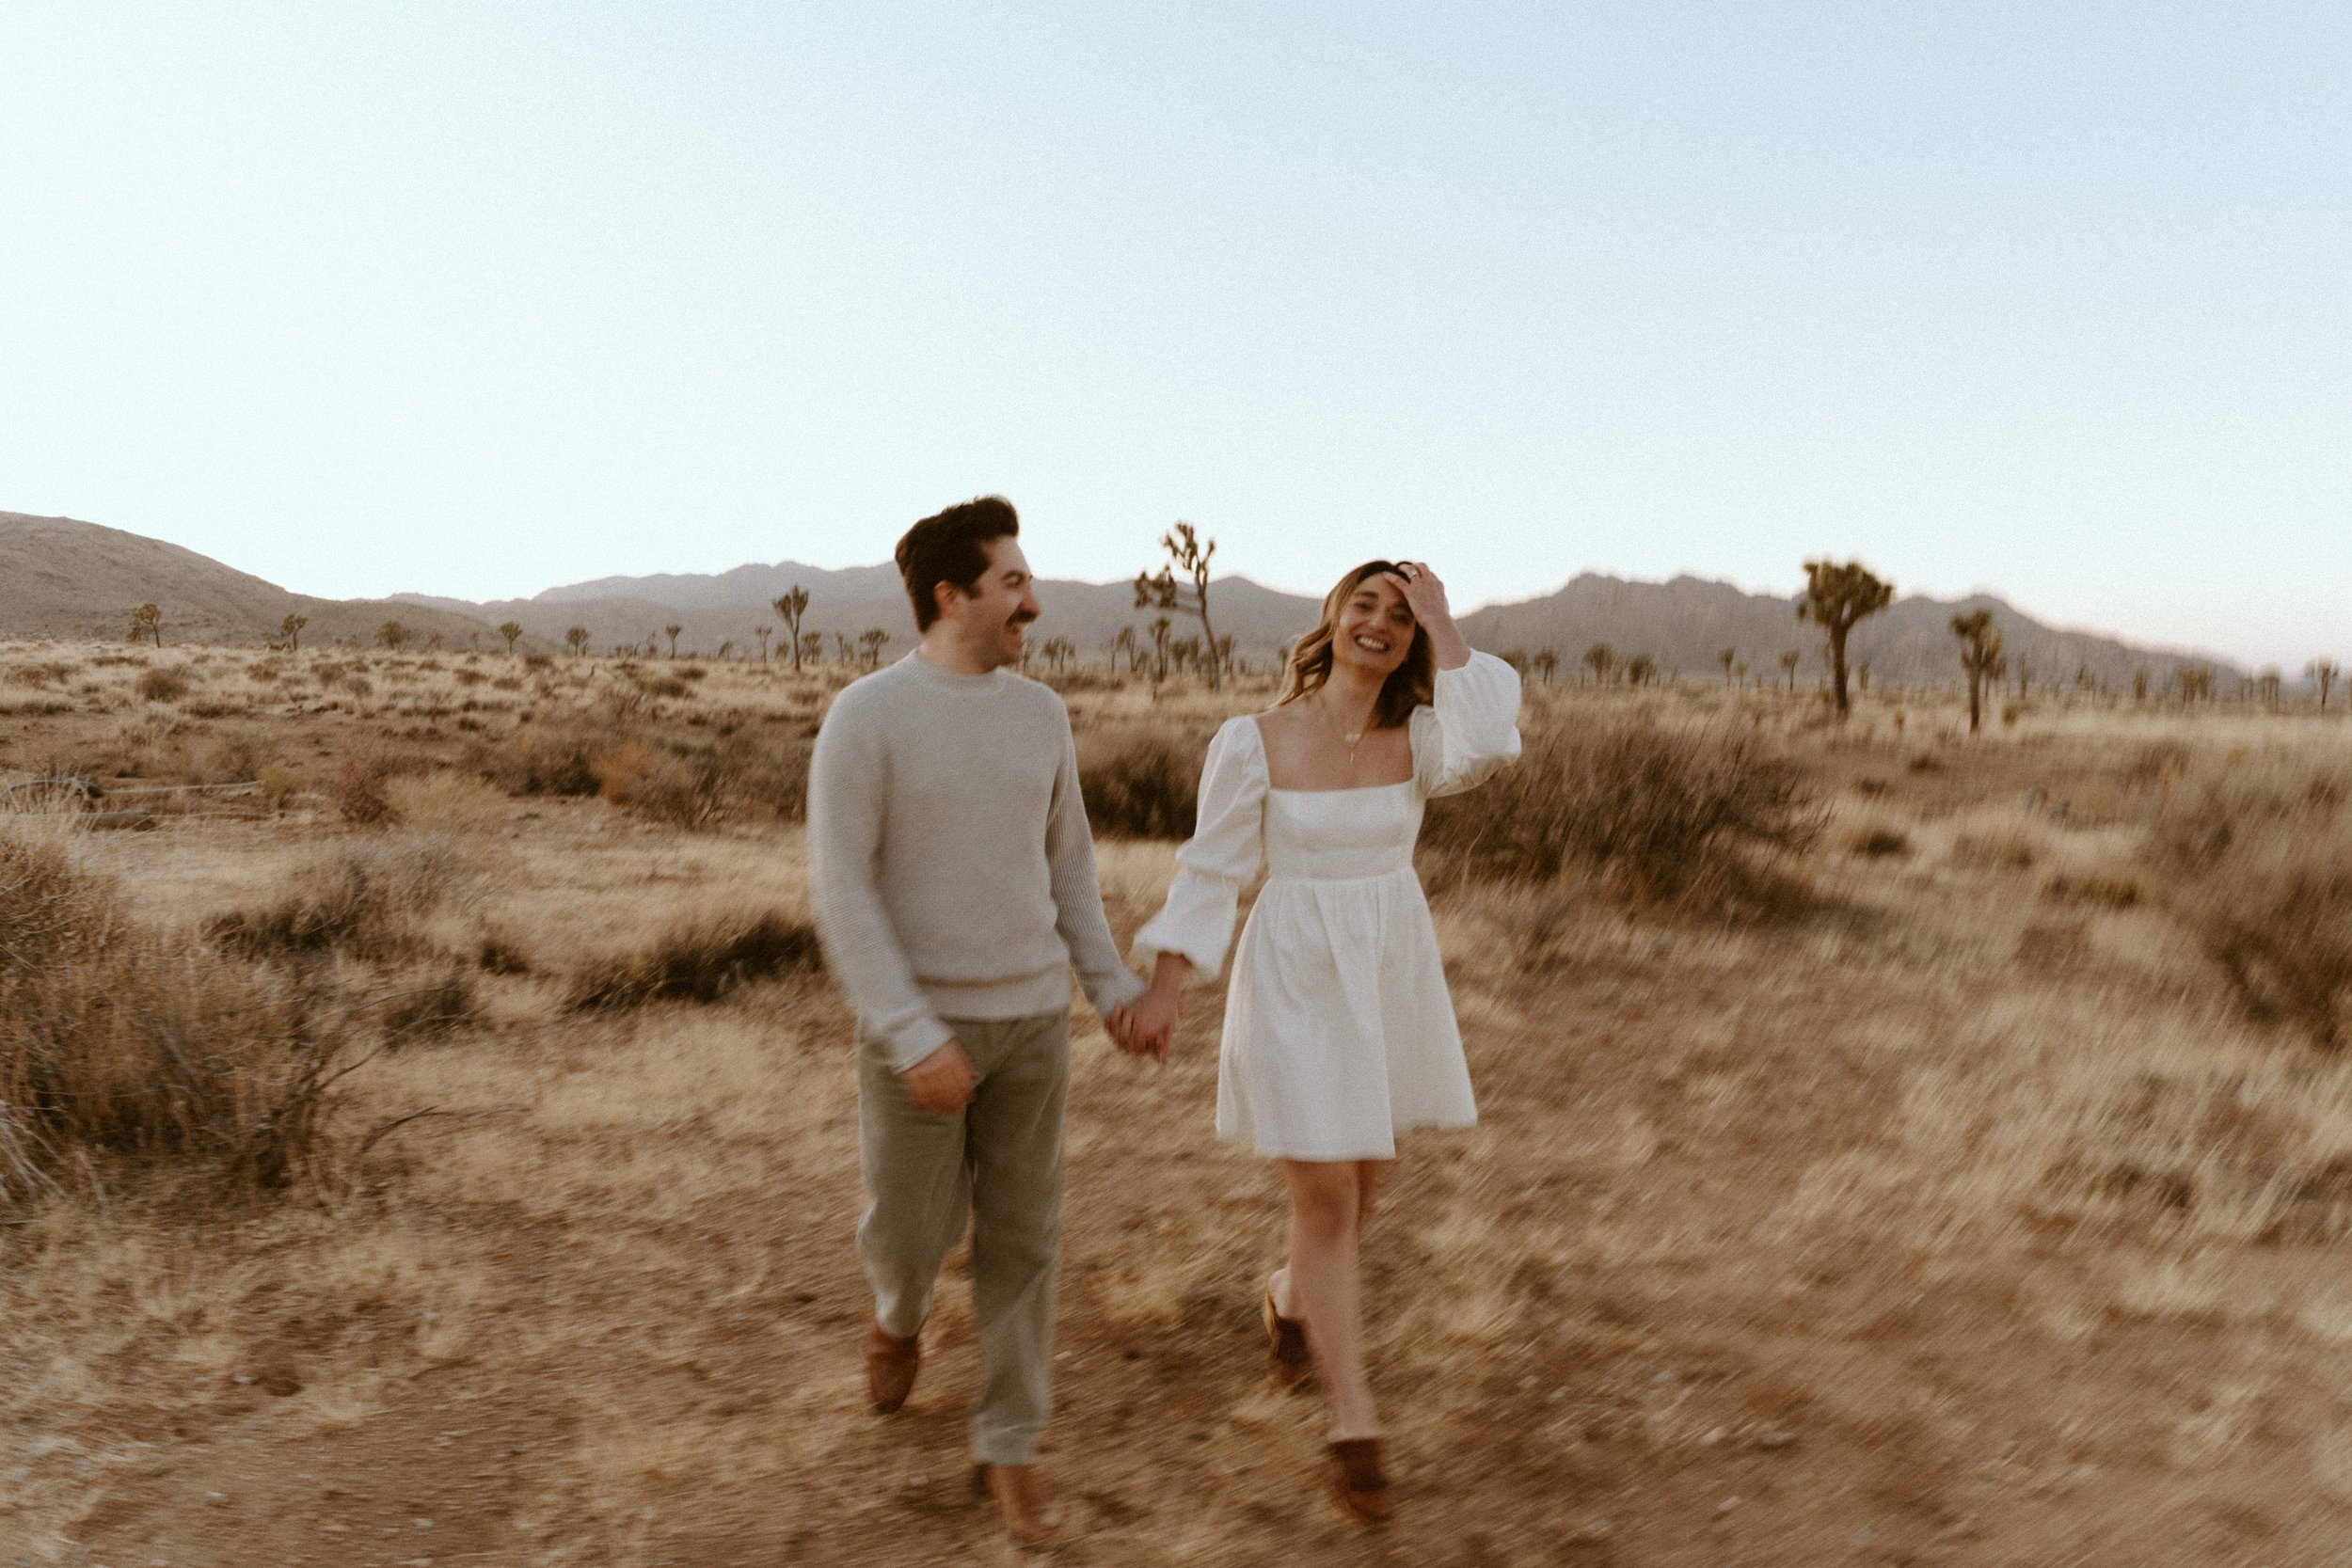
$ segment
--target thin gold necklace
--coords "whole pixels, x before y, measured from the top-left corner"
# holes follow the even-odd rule
[[[1351,734],[1343,730],[1331,714],[1327,697],[1318,694],[1317,705],[1323,716],[1327,724],[1337,738],[1346,747],[1351,772],[1356,762],[1357,751],[1366,732],[1360,729]]]

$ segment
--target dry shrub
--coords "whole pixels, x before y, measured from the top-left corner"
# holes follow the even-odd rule
[[[609,705],[604,712],[577,712],[559,721],[521,723],[501,736],[476,736],[466,752],[465,767],[512,795],[601,795],[617,807],[674,825],[691,828],[747,814],[797,821],[804,813],[809,747],[805,738],[737,728],[709,740],[665,737],[647,731],[624,705]]]
[[[255,910],[230,911],[211,918],[203,926],[204,935],[226,950],[255,959],[300,958],[340,952],[369,959],[393,959],[412,955],[423,944],[416,922],[445,898],[461,874],[461,859],[453,847],[434,840],[404,836],[344,847],[301,863],[290,874],[291,889],[276,903]]]
[[[443,770],[394,777],[384,787],[389,817],[422,831],[468,834],[488,833],[504,826],[511,809],[505,797],[475,776]]]
[[[356,743],[344,752],[327,787],[327,795],[344,820],[359,825],[373,825],[392,821],[394,815],[389,791],[393,779],[416,770],[419,765],[415,757],[379,737],[371,737]]]
[[[1966,832],[1956,834],[1950,847],[1950,860],[1959,866],[1979,869],[2029,870],[2042,856],[2043,846],[2032,836],[2013,828],[1983,832]]]
[[[135,689],[141,698],[155,702],[175,702],[185,696],[190,689],[190,680],[184,670],[173,668],[156,668],[145,671],[137,679]]]
[[[509,934],[498,928],[483,932],[476,953],[476,966],[488,973],[503,975],[516,975],[531,973],[532,967],[528,952]]]
[[[1592,874],[1622,894],[1641,899],[1746,900],[1787,892],[1757,879],[1762,864],[1809,848],[1822,827],[1815,791],[1802,765],[1741,724],[1720,722],[1676,728],[1634,713],[1607,716],[1587,713],[1534,736],[1520,762],[1470,793],[1432,802],[1422,843],[1461,874],[1483,879],[1543,882],[1573,870]]]
[[[1079,750],[1080,786],[1089,819],[1095,832],[1111,837],[1184,839],[1193,832],[1197,811],[1197,789],[1205,741],[1158,729],[1091,735]]]
[[[11,666],[8,672],[8,678],[12,684],[36,689],[50,684],[62,684],[74,673],[75,666],[59,661],[44,661],[32,664]]]
[[[205,752],[199,768],[204,783],[256,782],[278,755],[278,744],[266,734],[250,730],[231,730],[221,736]]]
[[[481,1021],[482,1009],[473,978],[462,969],[453,965],[423,985],[411,987],[382,1000],[377,1006],[379,1019],[388,1040],[395,1043],[447,1035]]]
[[[317,1031],[303,994],[278,976],[217,958],[126,920],[111,884],[80,871],[59,847],[0,837],[0,1197],[48,1184],[48,1171],[80,1152],[191,1161],[233,1184],[281,1186],[308,1162],[317,1135],[335,1048],[333,1033]]]
[[[576,974],[564,1002],[568,1010],[612,1010],[668,1000],[712,1003],[743,984],[787,974],[816,973],[821,965],[817,938],[809,924],[774,912],[691,918],[670,928],[644,949],[594,961]]]
[[[261,797],[272,811],[282,811],[306,785],[306,778],[299,770],[282,763],[273,763],[262,769],[259,779]]]
[[[522,722],[501,736],[478,736],[469,740],[464,766],[512,796],[594,796],[600,788],[594,762],[613,745],[613,737],[582,722]]]
[[[596,759],[593,765],[604,799],[617,807],[681,828],[697,828],[708,822],[719,811],[716,773],[707,768],[696,768],[671,750],[638,736],[631,736]]]
[[[120,725],[87,761],[92,770],[120,777],[153,780],[187,778],[196,770],[182,733],[187,728],[183,721],[172,714],[155,714]]]
[[[1851,853],[1866,858],[1881,858],[1905,856],[1911,852],[1911,845],[1907,836],[1898,830],[1880,823],[1856,829],[1849,837],[1847,847]]]
[[[2236,763],[2185,781],[2161,805],[2148,839],[2146,857],[2169,882],[2162,896],[2225,974],[2251,1017],[2289,1022],[2325,1050],[2341,1046],[2352,999],[2352,767],[2273,758]]]
[[[2135,907],[2144,895],[2137,879],[2119,872],[2094,871],[2072,873],[2057,872],[2046,879],[2042,888],[2042,897],[2053,903],[2073,906],[2089,905],[2121,910]]]

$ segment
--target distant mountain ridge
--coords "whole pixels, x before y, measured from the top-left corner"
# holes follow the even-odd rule
[[[1799,680],[1809,683],[1826,667],[1821,635],[1795,618],[1795,599],[1686,574],[1660,583],[1586,572],[1549,594],[1482,607],[1461,615],[1461,627],[1474,645],[1496,652],[1553,650],[1571,673],[1593,644],[1608,644],[1619,661],[1647,654],[1662,674],[1722,678],[1724,648],[1757,679],[1785,680],[1779,658],[1788,650],[1800,653]],[[889,564],[828,570],[786,561],[716,573],[613,577],[550,588],[530,598],[484,603],[410,595],[395,596],[495,621],[514,619],[540,638],[558,641],[571,626],[586,626],[592,647],[644,641],[673,623],[681,626],[680,647],[712,651],[723,641],[753,647],[752,627],[775,622],[769,603],[797,584],[812,594],[803,629],[853,638],[868,626],[890,632],[894,649],[908,646],[914,631],[898,576]],[[2050,626],[1989,594],[1946,601],[1920,594],[1901,598],[1854,629],[1848,657],[1880,680],[1904,685],[1950,685],[1961,678],[1949,619],[1979,607],[1992,609],[2003,630],[2013,680],[2021,670],[2039,684],[2072,682],[2078,673],[2110,689],[2125,689],[2143,667],[2158,687],[2180,666],[2201,666],[2235,679],[2237,667],[2216,656],[2136,645],[2118,638]],[[1263,661],[1314,622],[1320,599],[1274,590],[1236,575],[1213,581],[1209,606],[1219,635],[1232,635],[1245,657]],[[1099,657],[1123,626],[1146,627],[1152,615],[1134,607],[1131,585],[1041,579],[1037,590],[1046,612],[1038,635],[1070,637],[1084,661]]]
[[[448,596],[404,593],[386,600],[334,600],[295,594],[171,543],[73,519],[0,512],[0,635],[124,639],[129,610],[149,600],[163,607],[165,641],[257,646],[291,612],[309,616],[304,641],[371,640],[384,620],[399,619],[418,637],[498,647],[497,625],[518,622],[533,645],[560,646],[570,626],[586,626],[594,650],[666,640],[665,627],[678,625],[680,651],[754,650],[756,626],[777,624],[769,602],[797,583],[812,595],[803,629],[853,640],[869,626],[889,632],[889,654],[913,646],[914,623],[895,569],[887,564],[833,570],[783,562],[715,573],[609,578],[554,587],[528,598],[478,603]],[[1795,619],[1794,599],[1688,575],[1657,583],[1586,573],[1544,596],[1485,606],[1461,616],[1472,644],[1496,652],[1553,650],[1568,676],[1592,644],[1608,643],[1619,662],[1646,654],[1662,673],[1720,679],[1724,648],[1757,679],[1781,680],[1780,655],[1798,651],[1800,682],[1810,684],[1822,669],[1820,633]],[[2243,673],[2224,658],[2047,626],[1988,594],[1947,602],[1915,594],[1860,624],[1849,655],[1886,684],[1951,686],[1960,678],[1950,616],[1990,607],[2002,627],[2014,680],[2021,666],[2041,685],[2086,676],[2110,689],[2126,688],[2142,668],[2160,686],[2179,666],[2202,666],[2232,681]],[[1320,601],[1231,576],[1212,584],[1211,616],[1247,659],[1262,665],[1313,621]],[[1069,637],[1083,662],[1102,665],[1121,627],[1147,628],[1152,615],[1134,607],[1132,586],[1047,579],[1037,588],[1046,612],[1038,635]]]
[[[300,636],[307,644],[344,638],[370,640],[386,620],[398,618],[421,639],[436,635],[461,644],[478,634],[496,643],[486,626],[461,614],[379,600],[333,600],[299,594],[168,542],[74,519],[0,512],[0,634],[72,638],[125,638],[131,610],[150,601],[161,608],[163,641],[256,646],[292,613],[309,617]]]

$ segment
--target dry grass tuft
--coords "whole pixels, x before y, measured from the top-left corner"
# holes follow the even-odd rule
[[[126,920],[111,885],[78,869],[60,847],[0,838],[0,1197],[49,1185],[48,1171],[79,1153],[194,1161],[233,1185],[279,1187],[309,1161],[317,1136],[335,1046],[316,1029],[302,993],[266,973],[217,959]]]
[[[417,768],[414,757],[382,739],[373,739],[347,750],[327,787],[327,794],[343,819],[358,825],[374,825],[391,821],[395,814],[389,792],[393,779]]]
[[[445,770],[394,777],[387,782],[384,791],[389,817],[422,831],[460,833],[481,833],[494,831],[504,824],[511,809],[505,797],[476,777]]]
[[[2150,833],[2146,854],[2169,881],[2166,900],[2225,974],[2250,1017],[2291,1022],[2325,1050],[2341,1046],[2352,1005],[2352,769],[2340,763],[2261,758],[2216,767],[2169,791]]]
[[[1881,824],[1873,824],[1855,830],[1847,839],[1847,847],[1851,853],[1866,858],[1875,859],[1909,855],[1912,847],[1908,836],[1899,830]]]
[[[1565,870],[1586,870],[1622,893],[1645,900],[1727,895],[1754,885],[1758,859],[1800,854],[1813,844],[1822,825],[1814,789],[1803,766],[1747,729],[1719,722],[1681,727],[1636,714],[1584,718],[1546,728],[1533,737],[1520,762],[1467,796],[1433,802],[1422,844],[1473,877],[1527,881],[1552,880]]]
[[[2057,872],[2045,879],[2041,890],[2042,898],[2057,904],[2072,906],[2094,906],[2119,910],[2136,907],[2144,895],[2139,882],[2129,875],[2103,870],[2077,873]]]
[[[1205,742],[1158,730],[1130,730],[1091,736],[1079,752],[1080,785],[1089,821],[1095,832],[1115,837],[1182,840],[1192,832],[1197,814],[1197,787]]]
[[[381,1001],[376,1012],[388,1039],[401,1041],[445,1036],[480,1022],[484,1012],[473,977],[454,964],[422,985],[412,987]]]
[[[184,697],[190,689],[191,682],[185,672],[179,669],[156,668],[145,671],[135,682],[135,690],[141,698],[153,702],[175,702]]]
[[[475,736],[466,749],[464,766],[510,795],[570,797],[596,795],[600,787],[594,763],[612,745],[612,737],[583,722],[532,722],[522,723],[500,736]]]
[[[673,1000],[709,1004],[745,984],[788,974],[815,974],[822,966],[815,932],[808,924],[777,912],[693,918],[676,925],[639,951],[609,957],[586,966],[574,977],[564,1004],[572,1011],[612,1010]]]
[[[1950,847],[1950,858],[1954,864],[1974,869],[2028,870],[2041,860],[2045,847],[2034,837],[2012,827],[1955,834]]]
[[[423,944],[415,922],[446,895],[460,875],[459,856],[449,845],[419,837],[401,836],[366,844],[347,846],[298,866],[289,878],[294,886],[278,901],[258,910],[235,911],[215,916],[203,925],[204,935],[226,950],[255,959],[300,958],[340,952],[369,959],[392,959],[413,955]]]

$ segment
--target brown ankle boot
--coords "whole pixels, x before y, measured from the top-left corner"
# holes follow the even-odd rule
[[[996,1503],[1004,1530],[1013,1543],[1024,1547],[1041,1546],[1056,1540],[1062,1532],[1062,1515],[1048,1495],[1034,1465],[979,1465],[975,1467],[975,1484],[988,1492]]]
[[[1358,1438],[1334,1441],[1328,1445],[1332,1493],[1340,1507],[1359,1523],[1371,1527],[1386,1526],[1393,1516],[1394,1507],[1391,1490],[1383,1463],[1381,1438]]]
[[[870,1407],[877,1416],[898,1412],[911,1393],[920,1366],[919,1337],[899,1338],[889,1335],[877,1323],[870,1325],[864,1354]]]
[[[1268,1337],[1267,1367],[1270,1379],[1285,1392],[1295,1392],[1306,1386],[1312,1377],[1313,1365],[1303,1322],[1281,1317],[1277,1309],[1272,1285],[1269,1280],[1263,1305],[1262,1319]]]

